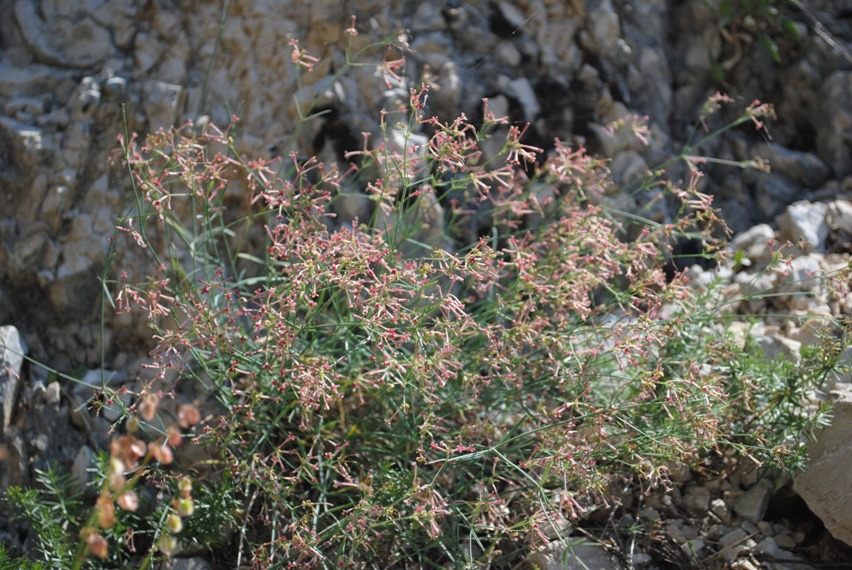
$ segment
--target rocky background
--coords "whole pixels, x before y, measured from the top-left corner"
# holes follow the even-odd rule
[[[429,110],[443,120],[481,116],[484,96],[494,112],[531,125],[525,142],[548,149],[556,137],[610,157],[614,182],[625,186],[687,145],[707,97],[720,90],[734,98],[736,110],[756,99],[774,104],[778,117],[767,130],[735,129],[701,149],[699,153],[738,162],[760,156],[772,164],[771,174],[713,165],[703,182],[738,238],[734,245],[750,263],[722,271],[734,288],[750,287],[767,254],[768,238],[800,244],[794,275],[806,278],[812,270],[844,266],[852,249],[852,6],[846,0],[795,2],[559,0],[484,1],[315,0],[311,2],[155,0],[0,0],[0,245],[0,319],[7,369],[0,381],[0,403],[7,457],[0,470],[0,486],[30,482],[33,468],[55,461],[84,470],[100,431],[79,407],[91,393],[48,381],[46,369],[22,362],[21,352],[56,369],[100,384],[102,366],[119,382],[133,375],[146,348],[144,323],[101,316],[101,283],[114,224],[130,199],[125,173],[111,163],[119,133],[144,133],[190,121],[226,125],[233,113],[241,118],[237,147],[249,156],[272,157],[290,149],[332,157],[361,144],[361,132],[378,132],[379,111],[422,83],[430,85]],[[753,558],[761,543],[779,560],[805,541],[793,531],[769,546],[759,541],[777,536],[772,524],[758,528],[775,488],[746,478],[725,490],[696,486],[699,507],[717,513],[722,529],[712,538],[706,528],[675,535],[678,546],[698,537],[730,542],[729,561]],[[834,535],[852,544],[852,480],[828,483],[820,475],[799,485]],[[802,343],[812,342],[818,325],[768,318],[760,332],[768,355],[794,357]],[[647,116],[652,131],[649,147],[619,146],[602,136],[604,126],[631,113]],[[849,300],[832,305],[815,293],[802,305],[748,306],[749,312],[796,312],[850,317]],[[298,126],[298,106],[314,100],[335,111],[329,120]],[[364,50],[366,64],[334,77],[345,64],[346,45],[355,51],[396,35],[388,49]],[[623,210],[636,211],[654,202],[654,194],[615,192],[610,199]],[[834,462],[821,473],[852,473],[852,449],[820,451]],[[292,60],[292,38],[309,54],[320,58],[311,74],[299,74]],[[119,250],[112,268],[134,267],[134,258]],[[780,14],[744,11],[744,5],[781,9]],[[663,201],[644,216],[668,217]],[[749,507],[736,507],[740,495],[754,498]],[[404,67],[380,66],[405,56]],[[849,446],[845,431],[831,441]],[[347,34],[354,14],[357,37]]]

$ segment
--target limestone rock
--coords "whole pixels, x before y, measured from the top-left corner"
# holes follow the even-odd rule
[[[159,566],[160,570],[210,570],[211,567],[203,558],[193,557],[187,558],[175,558],[169,561],[164,562]]]
[[[766,512],[773,489],[773,484],[766,479],[762,479],[735,500],[733,506],[735,513],[749,522],[756,523],[762,520]]]
[[[755,190],[755,202],[758,208],[759,221],[767,221],[771,220],[783,212],[786,206],[797,200],[802,194],[801,187],[783,175],[774,172],[767,174],[759,174]]]
[[[757,263],[768,263],[771,259],[771,249],[769,243],[775,239],[775,231],[767,224],[759,224],[736,236],[731,243],[731,246],[734,251],[742,251],[745,256],[750,262]]]
[[[833,417],[831,425],[817,432],[815,441],[809,444],[810,461],[805,471],[796,477],[794,487],[797,493],[805,500],[809,507],[822,521],[834,537],[852,546],[852,471],[848,468],[852,460],[852,385],[839,385],[834,392],[836,399],[833,406]]]
[[[848,234],[852,233],[852,202],[844,200],[837,200],[828,204],[826,214],[826,222],[831,230],[846,232]]]
[[[848,104],[852,97],[852,71],[836,71],[823,82],[822,89],[824,105],[820,105],[818,118],[817,145],[820,154],[834,171],[837,176],[841,177],[852,174],[852,142],[847,134],[852,130],[852,110]]]
[[[21,383],[22,366],[28,347],[15,326],[2,326],[0,330],[0,377],[0,423],[4,432],[9,426]]]
[[[710,490],[703,486],[689,486],[685,491],[682,502],[683,506],[697,513],[705,513],[708,509],[710,502]]]
[[[825,251],[825,241],[829,234],[829,227],[826,221],[826,214],[828,206],[824,203],[812,203],[808,201],[800,201],[790,205],[784,213],[778,218],[779,228],[779,237],[783,240],[788,240],[795,244],[800,244],[804,246],[805,251]]]
[[[79,449],[72,465],[71,474],[76,489],[80,492],[84,491],[91,479],[91,474],[89,470],[94,466],[94,452],[89,446],[85,445]]]
[[[798,151],[793,150],[777,144],[761,143],[750,148],[750,152],[754,155],[762,157],[768,160],[772,171],[777,172],[790,180],[807,188],[816,189],[829,178],[830,172],[827,166],[813,153]]]
[[[618,567],[603,547],[589,542],[583,539],[572,537],[567,537],[566,542],[567,546],[563,546],[558,542],[551,543],[546,550],[534,552],[524,561],[523,568],[530,570],[538,569],[543,570],[583,570],[591,568],[598,570],[614,570]]]
[[[99,64],[114,53],[114,49],[109,31],[100,25],[83,11],[74,13],[62,12],[62,3],[37,3],[26,0],[17,0],[14,5],[13,12],[17,26],[26,44],[37,56],[43,62],[62,67],[84,68]],[[78,6],[85,9],[85,4]]]
[[[145,83],[143,90],[144,94],[144,107],[149,123],[149,128],[153,133],[159,129],[167,129],[175,124],[179,107],[183,100],[183,88],[179,85],[170,84],[160,81],[150,81]]]

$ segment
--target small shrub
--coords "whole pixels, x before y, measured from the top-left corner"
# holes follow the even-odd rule
[[[142,144],[129,135],[121,139],[121,158],[134,185],[135,205],[118,223],[118,233],[150,257],[154,270],[140,283],[121,272],[113,300],[116,310],[144,315],[156,335],[149,366],[156,376],[127,411],[128,426],[151,424],[150,394],[178,392],[178,383],[200,385],[218,401],[219,413],[180,415],[184,432],[196,423],[191,442],[213,451],[207,466],[152,468],[165,457],[139,450],[140,467],[126,484],[107,488],[88,521],[88,551],[98,556],[121,538],[101,534],[121,492],[150,483],[164,494],[147,516],[148,550],[143,565],[193,544],[208,548],[234,545],[227,564],[269,568],[512,565],[523,550],[566,537],[571,524],[593,510],[614,506],[614,488],[669,485],[671,470],[698,467],[708,456],[731,447],[761,461],[796,465],[803,450],[799,443],[823,410],[799,407],[806,388],[820,387],[823,375],[784,369],[768,393],[753,375],[757,360],[729,340],[717,322],[721,309],[716,291],[696,292],[683,272],[665,278],[673,241],[688,235],[714,249],[712,200],[698,191],[700,156],[682,154],[692,176],[685,188],[653,180],[680,209],[677,221],[657,223],[607,209],[608,173],[603,162],[558,141],[549,155],[523,142],[523,130],[485,111],[482,126],[461,117],[448,124],[425,115],[425,88],[381,115],[381,140],[347,156],[354,164],[347,170],[296,154],[270,161],[242,157],[232,144],[237,123],[195,134],[190,125],[151,135]],[[335,220],[336,205],[354,195],[367,201],[364,219]],[[252,207],[240,216],[228,211],[226,195],[247,192]],[[758,121],[769,109],[755,103],[737,121]],[[294,44],[294,63],[308,69],[317,62]],[[486,159],[480,145],[501,136],[502,150]],[[113,460],[141,440],[131,433],[112,453]],[[397,63],[383,63],[387,81],[396,80]],[[253,248],[247,236],[261,232],[263,248]],[[113,561],[126,554],[126,545],[108,550]],[[107,467],[105,479],[125,472]],[[627,126],[642,137],[640,121]]]

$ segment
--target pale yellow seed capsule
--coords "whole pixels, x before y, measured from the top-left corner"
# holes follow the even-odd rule
[[[158,546],[161,552],[168,556],[172,555],[177,549],[177,539],[173,536],[168,534],[164,534],[159,538]]]
[[[170,532],[174,534],[181,532],[182,528],[182,521],[180,517],[176,514],[172,514],[167,518],[166,525]]]

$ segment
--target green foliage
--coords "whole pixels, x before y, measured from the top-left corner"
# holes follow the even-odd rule
[[[6,550],[4,546],[0,545],[0,570],[46,570],[46,566],[40,562],[33,561],[28,559],[16,557],[13,558]]]
[[[755,40],[767,51],[776,63],[782,63],[782,55],[774,38],[780,33],[784,33],[793,38],[798,38],[800,33],[794,21],[786,15],[793,8],[801,8],[799,2],[794,0],[721,0],[716,6],[718,17],[717,25],[723,30],[723,35],[727,41],[734,43],[739,51],[743,49],[741,44]],[[717,73],[721,73],[718,62],[714,62]]]
[[[798,359],[768,358],[751,336],[746,336],[743,348],[735,352],[727,373],[733,423],[729,445],[759,465],[778,463],[793,471],[803,468],[806,460],[805,444],[817,428],[828,424],[830,407],[827,401],[816,399],[830,384],[831,373],[839,369],[839,357],[844,345],[838,337],[825,338],[818,346],[803,346]]]
[[[31,531],[34,535],[35,548],[42,562],[49,568],[71,568],[76,544],[73,535],[79,531],[79,522],[87,510],[79,493],[74,491],[70,475],[59,473],[53,468],[49,468],[45,471],[36,470],[36,481],[41,488],[24,489],[17,487],[9,487],[7,498],[17,517],[29,522]]]

